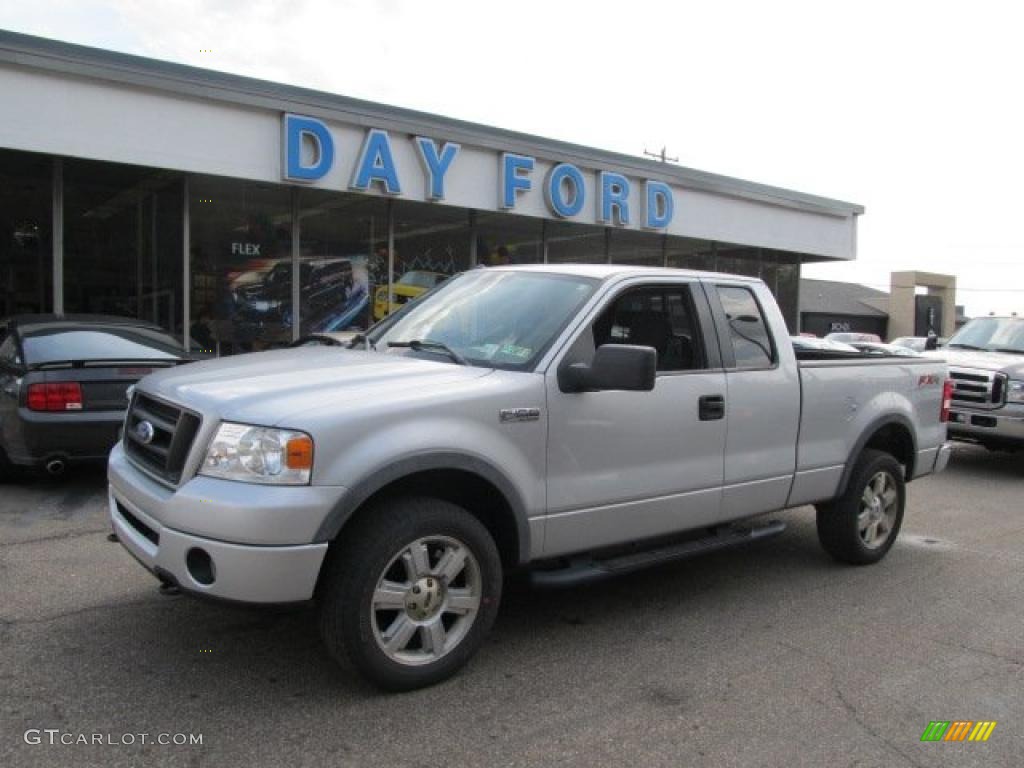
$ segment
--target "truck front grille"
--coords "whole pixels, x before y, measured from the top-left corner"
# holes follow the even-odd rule
[[[993,409],[1001,407],[1005,403],[1006,379],[1005,374],[977,369],[950,367],[949,371],[954,385],[952,400],[954,406],[959,405],[982,409]]]
[[[124,447],[128,459],[145,471],[171,485],[177,485],[201,422],[198,415],[137,392],[133,397],[126,419],[124,434]],[[144,422],[150,424],[149,428],[141,426]]]

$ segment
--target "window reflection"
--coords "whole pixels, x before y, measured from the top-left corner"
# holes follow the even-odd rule
[[[0,149],[0,317],[21,313],[49,312],[52,308],[52,177],[53,159],[46,156]]]

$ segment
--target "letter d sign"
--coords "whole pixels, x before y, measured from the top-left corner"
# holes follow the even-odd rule
[[[332,167],[334,156],[333,140],[329,131],[324,123],[316,119],[292,114],[283,114],[283,175],[284,180],[308,182],[317,180],[325,176]]]

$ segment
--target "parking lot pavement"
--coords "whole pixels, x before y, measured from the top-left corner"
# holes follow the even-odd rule
[[[492,638],[466,671],[443,685],[410,694],[385,696],[331,665],[320,647],[311,611],[265,612],[161,596],[154,581],[118,545],[106,542],[105,487],[100,472],[0,489],[0,765],[400,765],[887,766],[1019,766],[1024,747],[1024,512],[1020,501],[1024,459],[961,447],[946,474],[912,484],[903,537],[879,566],[852,569],[832,563],[818,548],[810,508],[783,513],[788,532],[773,540],[588,587],[538,593],[513,580]],[[987,743],[920,743],[921,734],[932,720],[994,720],[998,723]],[[25,744],[27,729],[59,729],[56,740],[101,734],[105,741],[136,743],[72,745]],[[202,734],[202,746],[141,744],[142,734]]]

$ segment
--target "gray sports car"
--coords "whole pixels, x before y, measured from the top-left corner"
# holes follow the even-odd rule
[[[128,387],[155,369],[187,362],[181,344],[159,327],[126,318],[91,315],[23,315],[0,320],[0,479],[12,475],[17,468],[41,468],[53,475],[61,474],[69,463],[105,459],[116,442],[127,405],[126,394]]]

